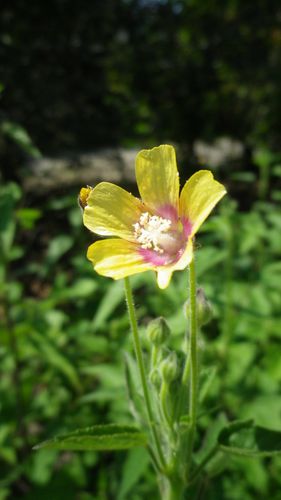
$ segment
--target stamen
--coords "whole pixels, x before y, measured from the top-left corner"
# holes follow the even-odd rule
[[[142,248],[147,249],[151,249],[161,254],[165,251],[160,247],[160,241],[163,234],[168,232],[171,226],[171,221],[155,215],[151,215],[147,212],[144,212],[137,223],[133,224],[135,230],[134,235],[136,239],[141,245]]]

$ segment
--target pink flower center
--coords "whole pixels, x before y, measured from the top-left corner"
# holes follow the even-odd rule
[[[157,215],[152,215],[147,212],[143,212],[138,222],[133,225],[134,229],[134,235],[136,240],[140,245],[141,249],[149,251],[146,255],[151,255],[158,256],[158,261],[160,256],[162,257],[160,260],[167,263],[177,260],[181,250],[184,246],[185,240],[183,233],[183,227],[181,223],[176,224],[169,219],[161,217]]]

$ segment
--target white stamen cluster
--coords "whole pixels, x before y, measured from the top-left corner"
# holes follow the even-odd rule
[[[159,245],[159,240],[161,240],[161,236],[169,230],[171,226],[171,221],[155,215],[151,215],[147,212],[144,212],[137,223],[133,224],[135,230],[134,235],[136,239],[141,245],[142,248],[147,249],[151,249],[161,254],[165,251]]]

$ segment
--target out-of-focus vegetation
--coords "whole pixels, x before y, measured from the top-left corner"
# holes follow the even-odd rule
[[[214,376],[208,388],[205,384],[205,406],[213,412],[201,414],[200,433],[207,431],[210,444],[226,419],[254,417],[257,423],[273,429],[281,429],[280,359],[281,227],[279,203],[281,198],[280,112],[281,38],[279,2],[205,1],[130,1],[76,2],[72,1],[26,2],[15,0],[1,6],[0,58],[5,71],[1,76],[0,154],[2,181],[0,193],[0,470],[0,498],[104,500],[156,498],[153,474],[145,451],[141,449],[117,453],[32,451],[32,446],[47,438],[73,429],[103,422],[131,422],[126,396],[123,357],[131,344],[121,282],[113,282],[94,274],[85,256],[87,246],[93,239],[82,226],[80,211],[76,203],[76,191],[66,192],[63,186],[41,198],[37,193],[25,193],[16,181],[25,176],[26,157],[92,149],[108,145],[151,146],[165,141],[178,143],[188,160],[180,165],[186,179],[189,163],[194,170],[194,158],[188,156],[195,139],[212,140],[225,134],[240,140],[245,147],[245,155],[238,164],[224,163],[217,170],[216,177],[225,182],[229,195],[205,225],[197,241],[198,282],[214,306],[214,319],[205,329],[201,341],[202,359]],[[280,499],[281,486],[281,459],[223,458],[216,466],[223,474],[206,479],[199,497],[214,500]],[[172,329],[175,343],[180,345],[185,329],[185,320],[182,307],[187,295],[187,273],[176,273],[168,290],[158,291],[152,272],[139,275],[132,280],[140,323],[144,327],[150,318],[165,314]]]
[[[147,454],[139,448],[126,454],[62,453],[47,451],[32,452],[31,447],[46,438],[72,429],[106,421],[130,422],[124,382],[124,352],[131,348],[128,321],[124,303],[122,283],[104,279],[94,274],[85,258],[85,250],[90,238],[81,228],[81,215],[73,194],[60,199],[51,199],[39,209],[26,208],[19,187],[9,183],[1,192],[1,383],[1,497],[53,498],[126,498],[126,491],[131,493],[129,498],[141,498],[153,492]],[[219,214],[210,219],[199,238],[197,255],[198,281],[212,302],[215,314],[202,339],[201,354],[208,369],[214,369],[212,381],[206,396],[206,408],[212,409],[213,414],[203,414],[199,424],[202,432],[208,429],[215,434],[226,419],[254,417],[259,425],[281,429],[280,370],[280,312],[281,266],[277,259],[280,248],[280,216],[275,206],[267,202],[257,202],[249,213],[238,213],[235,201],[225,200]],[[208,498],[279,498],[281,460],[225,459],[219,466],[227,467],[221,477],[206,485]],[[150,318],[165,313],[173,332],[174,341],[178,346],[182,341],[186,325],[182,307],[187,295],[187,273],[177,273],[167,291],[158,291],[152,272],[137,276],[133,280],[140,322],[144,326]],[[135,484],[145,474],[145,479]]]
[[[281,58],[280,2],[272,0],[246,2],[242,0],[120,0],[88,1],[56,0],[45,2],[30,1],[27,6],[22,0],[4,1],[1,6],[0,31],[0,50],[1,66],[6,70],[1,72],[2,94],[1,112],[3,119],[18,123],[26,128],[38,148],[45,154],[57,153],[67,149],[92,149],[100,146],[150,144],[172,141],[189,145],[197,138],[211,140],[221,135],[230,135],[240,139],[251,150],[259,140],[275,150],[280,145]],[[8,144],[0,151],[3,158],[8,154],[13,157]],[[10,173],[10,167],[3,162],[3,167]]]

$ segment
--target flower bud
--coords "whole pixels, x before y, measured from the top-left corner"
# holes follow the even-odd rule
[[[150,372],[149,376],[150,382],[155,386],[159,388],[161,384],[161,379],[159,371],[157,368],[155,368]]]
[[[210,322],[212,318],[213,314],[212,307],[210,303],[207,299],[204,292],[203,288],[198,288],[196,292],[196,302],[197,322],[199,327],[203,326]],[[191,317],[190,316],[190,302],[188,299],[184,305],[184,311],[187,318]]]
[[[171,352],[167,357],[167,358],[162,361],[161,366],[161,373],[163,378],[166,383],[170,383],[171,382],[176,378],[178,371],[178,366],[177,357],[175,352]]]
[[[165,343],[168,338],[170,334],[170,329],[166,321],[163,317],[160,317],[153,320],[148,324],[147,329],[147,337],[150,342],[155,345],[159,346]]]

